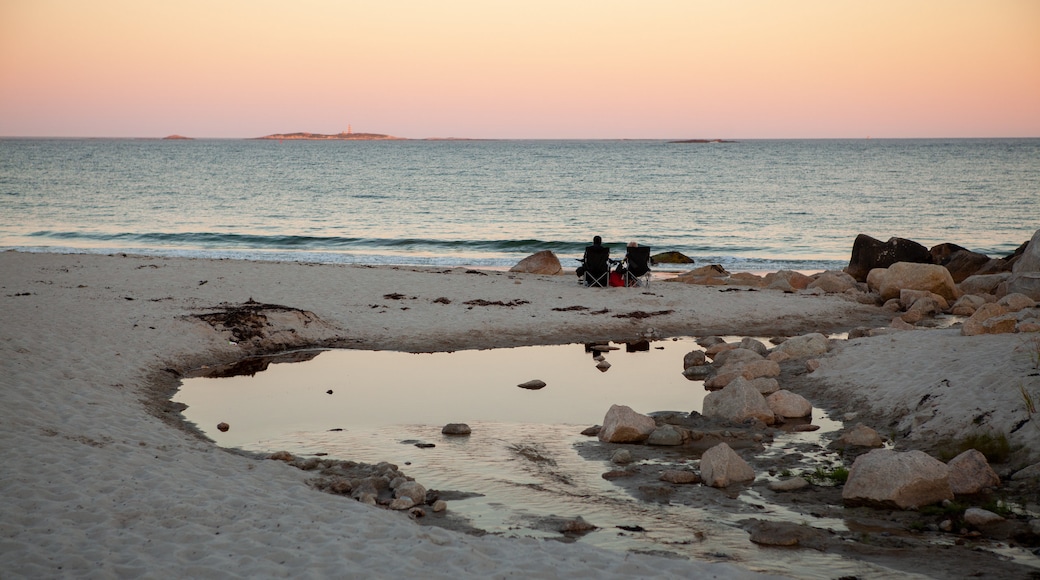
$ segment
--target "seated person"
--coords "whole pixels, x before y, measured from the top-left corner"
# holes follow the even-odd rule
[[[593,240],[593,245],[586,247],[583,258],[581,258],[582,265],[575,271],[579,278],[582,278],[587,286],[607,286],[608,282],[609,262],[609,248],[603,246],[601,237],[597,235]]]
[[[635,286],[640,285],[640,278],[648,276],[650,269],[650,248],[645,246],[640,246],[635,242],[629,242],[626,251],[626,256],[624,261],[625,271],[625,286]]]

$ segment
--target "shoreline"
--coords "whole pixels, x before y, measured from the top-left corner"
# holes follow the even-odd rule
[[[755,575],[739,566],[609,552],[578,544],[467,536],[415,525],[404,516],[317,491],[306,485],[307,474],[275,461],[263,461],[218,448],[186,427],[168,401],[183,374],[193,368],[306,346],[423,352],[622,339],[639,336],[786,335],[884,325],[892,314],[836,296],[811,296],[773,292],[721,292],[716,288],[662,282],[645,289],[588,289],[577,286],[573,275],[547,276],[461,269],[359,266],[111,255],[22,253],[0,252],[3,375],[0,393],[0,435],[10,456],[0,484],[7,501],[0,511],[5,560],[0,569],[13,576],[90,575],[149,575],[171,567],[196,574],[291,575],[304,567],[315,575],[343,575],[343,571],[448,578],[519,574],[543,578],[593,574],[603,577],[687,577],[704,573],[736,579]],[[899,380],[910,380],[896,357],[946,345],[949,333],[913,343],[911,335],[872,355],[891,338],[859,339],[820,367],[821,384],[847,385],[840,397],[901,394],[884,373],[897,368]],[[234,341],[194,317],[251,300],[300,310],[281,312],[256,340]],[[1015,335],[964,338],[986,355],[1013,350]],[[970,374],[972,362],[961,354],[939,358],[943,372]],[[667,312],[644,318],[613,315]],[[611,315],[591,315],[593,309],[607,309]]]

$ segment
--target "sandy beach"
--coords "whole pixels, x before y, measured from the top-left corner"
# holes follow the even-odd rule
[[[654,282],[649,288],[589,289],[579,287],[573,275],[548,276],[453,269],[335,265],[77,254],[20,253],[0,252],[0,438],[7,458],[0,474],[0,577],[323,577],[744,578],[758,575],[741,566],[606,551],[575,543],[480,537],[417,525],[405,515],[318,491],[305,483],[310,475],[286,464],[222,450],[185,426],[169,403],[180,377],[202,366],[229,363],[248,355],[311,346],[426,352],[653,337],[725,335],[785,336],[888,326],[893,313],[837,295],[820,296]],[[898,436],[897,447],[931,449],[941,441],[986,428],[1005,433],[1028,416],[1020,389],[1040,387],[1029,335],[1011,334],[964,337],[952,329],[906,331],[844,341],[821,359],[803,392],[817,407],[856,412],[882,434]],[[260,336],[235,340],[196,317],[250,301],[295,309],[274,312]],[[1029,423],[1008,435],[1014,451],[1003,476],[1040,460],[1040,429]]]

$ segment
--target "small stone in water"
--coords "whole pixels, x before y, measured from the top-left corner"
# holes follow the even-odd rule
[[[224,422],[220,422],[217,426],[217,429],[222,432],[226,432],[228,431],[230,427],[228,423]]]

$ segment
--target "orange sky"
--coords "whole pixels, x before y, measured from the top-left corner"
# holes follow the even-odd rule
[[[563,138],[815,138],[838,137],[1040,137],[1040,0],[804,0],[492,1],[190,0],[159,2],[135,0],[0,0],[0,136],[136,136],[251,137],[291,131],[334,133],[347,129],[412,137]]]

